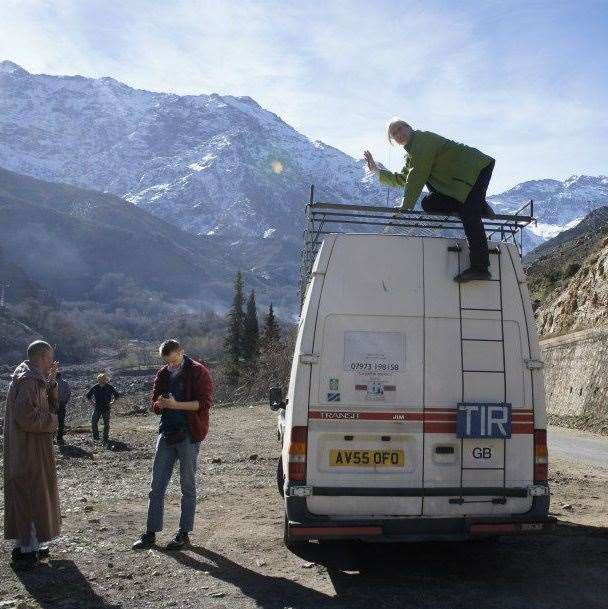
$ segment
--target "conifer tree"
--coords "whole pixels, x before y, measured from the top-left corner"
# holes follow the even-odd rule
[[[262,345],[264,350],[267,351],[273,350],[279,346],[281,338],[279,325],[275,316],[272,303],[270,303],[268,313],[265,315],[263,332],[262,337]]]
[[[247,301],[247,305],[243,325],[243,357],[248,362],[255,362],[259,354],[259,345],[260,341],[259,328],[255,295],[255,291],[252,290]]]
[[[243,354],[244,298],[243,292],[244,288],[242,273],[238,271],[235,278],[234,285],[234,293],[232,306],[228,314],[228,319],[229,323],[228,330],[224,343],[228,361],[227,366],[227,374],[228,380],[231,384],[237,385],[240,373],[240,360]]]

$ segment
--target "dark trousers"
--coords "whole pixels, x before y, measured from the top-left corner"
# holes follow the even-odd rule
[[[97,440],[99,439],[99,434],[98,423],[100,418],[102,418],[104,426],[103,434],[103,438],[104,442],[108,440],[109,436],[110,420],[110,405],[104,406],[95,406],[92,417],[92,430],[93,438]]]
[[[66,404],[59,404],[57,411],[58,419],[58,423],[57,440],[61,442],[63,439],[65,428]]]
[[[469,243],[471,267],[486,270],[489,266],[489,256],[487,239],[483,225],[482,216],[486,208],[486,193],[492,174],[495,162],[493,161],[482,169],[477,179],[464,203],[438,192],[432,192],[422,200],[422,207],[424,211],[431,213],[455,214],[459,216],[463,224],[465,234]]]

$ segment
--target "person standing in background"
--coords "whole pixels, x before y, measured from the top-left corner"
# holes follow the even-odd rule
[[[53,436],[58,428],[58,385],[56,379],[58,364],[54,359],[54,350],[50,344],[39,340],[30,344],[27,350],[28,359],[20,364],[13,373],[7,396],[4,431],[4,538],[17,541],[12,553],[12,560],[16,569],[31,569],[40,558],[48,556],[48,548],[39,546],[41,542],[49,541],[60,534],[61,518],[55,456],[53,448]]]
[[[99,419],[102,418],[104,423],[103,440],[105,446],[109,441],[110,418],[111,406],[120,396],[116,389],[109,383],[110,377],[105,373],[100,373],[97,377],[98,383],[89,389],[86,395],[86,399],[90,402],[94,401],[94,408],[92,418],[92,433],[94,440],[99,440],[99,431],[98,427]]]
[[[62,447],[65,443],[64,439],[66,408],[71,396],[71,387],[63,377],[62,373],[58,372],[56,376],[58,387],[58,421],[57,444]]]

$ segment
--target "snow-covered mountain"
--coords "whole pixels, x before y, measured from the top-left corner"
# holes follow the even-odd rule
[[[597,176],[574,175],[564,181],[550,179],[526,181],[506,191],[488,198],[497,213],[514,213],[530,200],[534,200],[534,215],[537,219],[537,226],[532,225],[526,229],[527,243],[524,243],[526,252],[556,236],[561,232],[575,226],[594,209],[608,205],[608,176]]]
[[[386,192],[358,161],[330,146],[306,137],[248,97],[209,95],[186,96],[137,90],[110,78],[91,79],[78,76],[33,75],[11,62],[0,62],[0,166],[49,181],[69,183],[119,195],[158,216],[196,234],[222,234],[258,238],[300,236],[309,186],[314,183],[320,199],[341,202],[379,204],[386,200]]]
[[[363,163],[330,146],[306,137],[248,97],[209,95],[184,96],[133,89],[111,78],[90,79],[79,76],[33,75],[10,61],[0,62],[0,167],[50,181],[68,183],[118,195],[189,232],[202,235],[225,235],[251,253],[251,270],[266,277],[270,265],[288,264],[280,276],[285,279],[295,266],[309,184],[315,184],[318,200],[383,205],[386,201],[386,191],[365,169]],[[525,182],[489,199],[498,212],[511,213],[533,198],[538,224],[527,231],[526,251],[574,225],[595,208],[608,204],[608,177],[573,176],[566,181],[540,180]],[[292,241],[293,255],[281,260],[269,261],[260,244],[278,239]],[[400,192],[394,189],[391,205],[400,199]]]

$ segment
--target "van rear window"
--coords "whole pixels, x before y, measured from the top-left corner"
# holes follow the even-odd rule
[[[381,373],[388,374],[397,373],[405,368],[405,334],[398,332],[366,331],[346,331],[344,335],[344,370],[349,372],[368,373]]]

